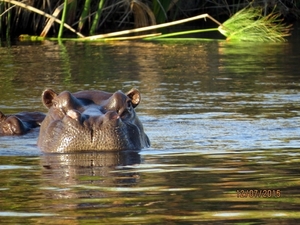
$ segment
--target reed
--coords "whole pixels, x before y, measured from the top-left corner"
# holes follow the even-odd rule
[[[262,16],[262,9],[260,8],[247,7],[247,8],[241,10],[235,14],[229,19],[222,24],[208,14],[204,14],[193,17],[186,19],[151,26],[128,30],[98,35],[82,38],[82,40],[92,40],[111,37],[117,36],[144,31],[147,31],[171,26],[188,22],[195,20],[208,18],[214,22],[219,25],[217,28],[187,31],[172,33],[152,37],[148,37],[147,40],[159,39],[179,35],[190,34],[202,32],[213,31],[220,31],[223,35],[227,37],[227,40],[243,41],[266,42],[281,42],[285,41],[285,37],[290,35],[290,30],[291,26],[284,25],[281,19],[279,19],[279,14],[275,13],[272,13],[266,16]]]
[[[80,31],[82,30],[85,23],[88,17],[90,9],[91,4],[91,0],[86,0],[84,4],[84,8],[83,9],[79,20],[78,29]]]
[[[30,0],[26,1],[16,0],[0,0],[0,36],[10,38],[20,34],[20,32],[43,36],[54,35],[63,36],[63,31],[75,33],[77,36],[82,37],[81,31],[92,35],[102,30],[118,30],[135,27],[136,28],[159,25],[166,21],[173,21],[179,18],[191,18],[196,14],[205,15],[207,12],[215,18],[226,17],[230,16],[232,19],[235,12],[243,8],[248,4],[249,0],[216,0],[212,1],[186,0],[85,0]],[[263,16],[268,16],[270,11],[274,10],[272,17],[277,13],[284,16],[287,11],[291,15],[300,16],[299,1],[277,0],[270,1],[262,0],[252,0],[251,5],[255,8],[261,8]],[[233,40],[236,36],[235,35],[227,39]],[[280,20],[277,16],[275,24]],[[219,31],[223,32],[225,31],[219,28]],[[279,29],[280,32],[285,29]],[[228,29],[225,34],[228,34]],[[56,24],[63,24],[61,26]],[[64,6],[66,7],[64,12]]]
[[[271,42],[280,42],[285,41],[285,37],[290,35],[290,30],[291,26],[288,26],[284,24],[279,14],[274,12],[264,16],[261,8],[248,7],[238,12],[225,22],[224,21],[223,26],[219,26],[218,29],[221,33],[227,37],[227,40],[250,41]]]
[[[141,1],[132,1],[130,6],[132,10],[134,17],[134,23],[135,27],[143,27],[156,24],[156,19],[153,12],[152,11],[149,6],[144,3]]]
[[[59,38],[61,38],[62,37],[63,29],[66,19],[67,13],[68,2],[69,4],[68,0],[65,0],[64,3],[63,12],[62,14],[62,18],[59,30],[58,37]]]
[[[156,1],[152,1],[152,6],[153,12],[156,18],[157,23],[163,23],[167,21],[168,19],[168,11],[169,11],[175,6],[178,1],[179,0],[154,0]]]
[[[80,37],[84,37],[85,36],[75,30],[67,24],[66,23],[62,23],[61,20],[60,20],[53,16],[40,10],[36,8],[21,2],[13,0],[0,0],[2,1],[10,3],[23,8],[41,15],[48,18],[52,19],[56,22],[60,24],[63,24],[64,27],[75,33]],[[8,20],[7,27],[10,27],[11,21],[9,16]],[[9,9],[8,14],[11,13]],[[7,30],[11,30],[9,29],[7,28]],[[10,37],[10,33],[8,36]]]
[[[90,29],[90,32],[88,32],[92,35],[95,34],[96,31],[100,20],[103,9],[105,2],[105,0],[101,0],[99,1],[98,10],[97,9],[96,13],[93,20],[92,25]]]
[[[6,39],[8,39],[10,35],[11,29],[11,25],[12,24],[8,23],[6,29]],[[12,14],[10,10],[8,11],[7,20],[10,21],[11,21],[11,14]],[[10,7],[10,4],[9,5]]]
[[[146,27],[142,27],[134,29],[127,30],[114,32],[109,33],[105,34],[96,35],[87,37],[81,38],[81,40],[94,40],[104,38],[112,37],[130,34],[134,33],[141,32],[163,28],[172,26],[176,25],[181,24],[199,19],[208,18],[212,20],[221,26],[222,24],[216,20],[212,17],[207,14],[204,14],[185,19],[175,21],[161,24],[148,26]]]

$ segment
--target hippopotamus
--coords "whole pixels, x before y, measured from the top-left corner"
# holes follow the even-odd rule
[[[15,114],[9,115],[7,115],[3,114],[0,110],[0,135],[22,135],[28,132],[32,129],[40,126],[46,115],[44,113],[38,112],[23,112]]]
[[[42,94],[42,101],[48,112],[41,125],[37,145],[44,153],[66,153],[88,151],[102,151],[139,150],[145,147],[150,147],[150,142],[148,137],[144,131],[143,126],[136,114],[135,109],[139,104],[141,100],[140,92],[136,89],[132,89],[125,94],[121,91],[110,93],[103,91],[93,90],[81,91],[74,93],[68,91],[64,91],[58,94],[53,89],[46,89]]]

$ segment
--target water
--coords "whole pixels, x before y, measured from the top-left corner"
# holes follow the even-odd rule
[[[142,101],[137,110],[152,144],[150,148],[135,152],[43,155],[36,146],[37,129],[21,137],[0,137],[0,221],[4,224],[134,224],[222,224],[226,223],[265,224],[283,224],[300,223],[299,162],[300,149],[299,126],[300,90],[298,65],[300,60],[298,40],[291,40],[286,43],[275,44],[211,42],[119,42],[86,44],[78,43],[21,43],[8,48],[0,47],[0,110],[7,114],[23,111],[46,111],[39,98],[44,88],[52,88],[58,92],[65,90],[74,91],[86,89],[100,89],[113,92],[120,89],[126,92],[134,86],[142,92]]]

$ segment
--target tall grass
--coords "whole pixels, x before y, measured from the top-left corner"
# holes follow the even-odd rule
[[[249,0],[208,0],[204,1],[196,0],[97,0],[31,0],[23,1],[19,0],[19,2],[27,5],[27,8],[17,6],[9,0],[0,0],[0,37],[12,38],[21,34],[48,36],[58,35],[63,37],[63,32],[70,32],[66,29],[63,29],[54,18],[58,19],[62,18],[64,2],[66,6],[63,21],[69,25],[78,32],[89,34],[101,33],[111,31],[121,30],[125,28],[142,27],[189,17],[202,13],[208,13],[215,17],[222,16],[226,19],[231,16],[239,10],[249,4]],[[275,9],[278,12],[285,16],[295,18],[300,15],[300,1],[280,0],[266,1],[268,0],[251,0],[252,6],[262,6],[266,15]],[[38,14],[28,8],[32,7],[45,13],[44,15]],[[46,14],[53,17],[46,16]]]
[[[62,21],[61,19],[62,23],[60,25],[58,36],[58,38],[61,38],[62,36],[64,26],[63,26],[66,21],[67,12],[68,4],[69,3],[68,0],[65,0],[64,3],[63,11],[62,16]]]
[[[84,5],[81,15],[79,19],[78,30],[81,31],[82,31],[83,27],[89,16],[88,16],[90,11],[91,1],[92,0],[86,0],[84,4]]]
[[[168,12],[175,6],[178,1],[179,0],[155,0],[151,2],[153,3],[152,4],[153,12],[156,17],[157,24],[158,23],[163,23],[167,21],[168,21]],[[178,8],[177,9],[178,11]]]
[[[95,34],[96,31],[100,20],[103,9],[105,2],[105,0],[100,0],[99,2],[98,9],[95,14],[92,24],[91,29],[90,27],[90,32],[88,32],[92,35]]]

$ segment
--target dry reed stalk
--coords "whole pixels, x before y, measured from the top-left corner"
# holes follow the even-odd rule
[[[2,1],[10,3],[23,8],[36,13],[46,17],[50,19],[52,19],[56,22],[60,24],[62,24],[62,21],[53,16],[38,9],[29,5],[23,3],[15,0],[0,0]],[[72,27],[65,23],[63,23],[63,26],[68,29],[74,33],[76,33],[79,37],[84,38],[84,35],[83,35],[72,28]]]
[[[220,26],[223,26],[220,22],[214,19],[214,18],[207,14],[203,14],[189,18],[184,19],[166,23],[155,25],[144,27],[127,30],[115,32],[104,34],[97,35],[81,38],[83,40],[92,40],[104,38],[118,36],[133,33],[147,31],[162,28],[171,26],[188,22],[193,21],[198,19],[209,18]]]
[[[48,21],[40,35],[42,37],[46,37],[46,36],[49,31],[49,30],[54,22],[54,19],[52,18],[50,19],[48,19]],[[63,8],[64,7],[64,3],[62,4],[57,7],[52,15],[53,17],[57,18],[57,17]]]
[[[156,20],[154,15],[152,11],[149,7],[149,6],[144,3],[140,1],[132,1],[130,6],[133,13],[135,22],[134,21],[135,27],[142,27],[156,24]]]
[[[37,36],[24,35],[20,35],[19,38],[20,41],[42,41],[46,40],[53,41],[61,41],[59,40],[66,41],[73,41],[78,42],[89,41],[91,40],[84,40],[77,38],[66,38],[48,37],[50,38]],[[97,41],[101,41],[105,42],[112,41],[132,40],[149,38],[154,36],[158,36],[162,34],[160,33],[156,33],[152,34],[149,34],[136,36],[122,37],[105,38],[97,40]]]
[[[141,35],[135,36],[123,37],[107,38],[106,37],[105,41],[115,41],[128,40],[132,40],[143,39],[152,37],[156,36],[160,36],[162,34],[160,33],[156,33],[152,34]]]

